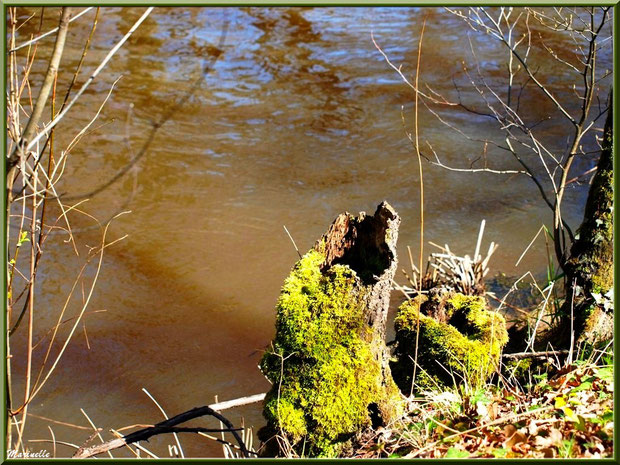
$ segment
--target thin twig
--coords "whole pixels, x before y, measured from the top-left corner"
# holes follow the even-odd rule
[[[302,258],[302,255],[299,250],[292,236],[288,230],[285,225],[283,225],[284,229],[285,230],[293,245],[300,259]]]
[[[7,53],[13,53],[21,49],[29,46],[48,36],[53,34],[60,29],[57,27],[53,29],[17,46],[10,49]],[[95,7],[87,7],[79,13],[69,19],[69,23],[73,22]]]
[[[63,111],[58,114],[46,127],[41,130],[37,136],[32,139],[24,149],[25,152],[32,149],[39,140],[49,133],[50,130],[58,124],[60,120],[64,117],[85,91],[96,78],[101,71],[105,68],[110,60],[125,43],[137,29],[146,19],[155,7],[149,7],[145,12],[134,24],[131,28],[109,52],[86,82],[82,86],[71,101],[66,106]]]
[[[90,257],[99,256],[96,269],[85,304],[81,308],[79,315],[71,329],[67,337],[55,359],[52,365],[43,379],[38,385],[33,386],[32,392],[22,406],[15,411],[13,415],[17,414],[30,403],[50,377],[64,353],[87,308],[93,294],[101,269],[103,261],[103,254],[105,249],[115,243],[125,238],[126,236],[106,244],[105,240],[110,223],[108,223],[104,228],[101,247]],[[83,266],[77,279],[76,280],[63,308],[63,313],[67,306],[70,298],[76,286],[79,279],[84,272],[90,260],[83,265]],[[48,350],[48,356],[54,339],[53,337]],[[62,312],[59,320],[59,322],[62,318]]]
[[[82,430],[86,430],[90,431],[92,428],[76,425],[71,423],[54,420],[53,419],[31,413],[30,416],[34,418],[40,419],[46,421],[60,425]]]
[[[94,431],[94,435],[96,435],[100,440],[103,444],[105,442],[100,432],[102,428],[97,428],[95,425],[86,413],[81,407],[80,410],[87,420],[93,429]],[[107,451],[109,457],[113,459],[114,457],[110,451]]]
[[[502,354],[502,359],[513,360],[518,360],[532,358],[546,358],[550,356],[567,355],[572,352],[569,350],[548,350],[550,351],[528,352],[520,352],[516,353]]]
[[[17,163],[20,155],[25,153],[32,148],[35,144],[29,143],[36,130],[51,91],[63,52],[68,29],[69,21],[72,11],[71,7],[63,7],[61,13],[56,40],[45,77],[40,89],[33,111],[23,132],[21,138],[7,162],[7,172],[11,172],[13,168]]]
[[[165,411],[152,395],[145,389],[147,388],[142,388],[142,391],[145,392],[148,397],[153,401],[167,421],[169,418]],[[180,440],[176,432],[173,432],[173,435],[177,444],[180,455],[183,460],[185,458],[183,450],[181,445]]]
[[[418,160],[420,183],[420,240],[419,263],[419,269],[422,270],[423,264],[424,225],[424,198],[423,175],[422,164],[419,146],[418,112],[419,108],[418,101],[418,93],[416,90],[415,94],[415,147]],[[416,335],[413,373],[410,394],[412,396],[415,383],[417,368],[420,320],[420,313],[418,311],[416,321]],[[418,83],[420,71],[422,44],[427,17],[425,17],[423,23],[419,40],[416,70],[415,85],[415,90],[419,88]],[[420,278],[419,285],[421,286],[422,280]],[[417,290],[421,292],[421,288]]]

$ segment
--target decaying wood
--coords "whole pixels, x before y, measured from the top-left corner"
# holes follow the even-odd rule
[[[291,450],[308,457],[332,454],[363,427],[388,424],[402,414],[403,401],[391,375],[388,351],[385,342],[386,323],[392,284],[397,265],[396,245],[400,218],[387,202],[382,202],[371,216],[363,212],[356,216],[346,212],[338,215],[313,248],[294,266],[277,303],[276,334],[272,344],[261,360],[261,369],[273,386],[267,395],[264,409],[267,425],[257,433],[262,442],[261,453],[264,457],[290,456]],[[288,410],[281,409],[279,405],[289,405]],[[294,425],[290,420],[291,416],[298,419]],[[314,397],[322,399],[315,403]]]
[[[364,285],[369,287],[366,316],[368,323],[383,341],[393,279],[397,268],[397,259],[396,246],[401,218],[385,200],[378,206],[374,216],[369,216],[363,211],[356,217],[348,213],[340,214],[319,241],[315,244],[314,249],[324,253],[326,258],[321,268],[326,269],[336,264],[347,265],[356,272]]]

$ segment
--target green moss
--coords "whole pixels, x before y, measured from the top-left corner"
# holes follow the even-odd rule
[[[278,401],[276,397],[275,401],[272,399],[266,403],[266,408],[269,412],[269,416],[277,419],[279,428],[287,430],[294,441],[297,441],[307,433],[303,410],[297,408],[286,398],[282,398]]]
[[[261,370],[274,385],[265,402],[264,415],[274,430],[288,438],[293,445],[310,456],[330,456],[335,454],[341,442],[371,422],[369,406],[376,404],[381,412],[390,408],[397,393],[396,385],[382,386],[381,366],[371,349],[373,336],[363,317],[363,291],[355,272],[347,266],[335,265],[322,273],[320,269],[325,257],[312,249],[299,261],[285,282],[277,304],[276,336],[270,349],[265,354],[261,362]]]
[[[525,385],[528,380],[531,371],[533,358],[526,358],[528,359],[514,360],[508,360],[505,364],[505,371],[508,376],[513,376],[521,383]]]
[[[598,260],[598,268],[592,277],[592,293],[605,294],[613,287],[614,281],[613,276],[614,270],[613,259],[613,255],[608,254],[602,255]]]
[[[391,368],[397,383],[406,394],[411,387],[411,379],[413,372],[413,364],[412,359],[415,355],[416,333],[417,320],[419,315],[420,333],[419,337],[418,362],[421,368],[416,376],[416,385],[423,390],[465,381],[472,389],[481,386],[496,369],[499,363],[501,350],[508,340],[504,318],[496,312],[487,310],[485,300],[478,296],[467,296],[456,293],[447,302],[446,314],[449,319],[445,324],[421,313],[420,308],[431,304],[425,296],[406,302],[400,307],[395,322],[397,347],[396,353],[398,359]]]

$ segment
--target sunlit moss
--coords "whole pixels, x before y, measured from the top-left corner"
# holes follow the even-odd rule
[[[399,396],[397,388],[392,381],[383,386],[380,362],[371,350],[373,334],[363,318],[364,290],[355,272],[345,265],[335,265],[321,273],[320,267],[324,260],[322,253],[311,250],[299,261],[285,282],[277,304],[276,338],[261,362],[261,370],[274,385],[265,402],[264,414],[272,428],[309,456],[332,456],[336,454],[340,443],[371,422],[369,407],[374,406],[383,415],[394,414],[394,405]]]
[[[419,389],[430,389],[465,382],[470,387],[475,388],[486,382],[489,377],[496,369],[499,363],[501,350],[508,340],[504,317],[495,312],[487,309],[484,298],[477,296],[467,296],[456,293],[447,301],[446,310],[447,322],[438,321],[420,312],[420,307],[430,303],[425,295],[406,302],[399,309],[395,322],[397,347],[396,351],[397,361],[392,364],[392,371],[396,381],[406,394],[411,388],[411,382],[415,352],[418,314],[420,329],[417,360],[420,368],[417,370],[416,385]]]
[[[533,358],[528,358],[526,359],[514,360],[510,360],[506,361],[505,366],[505,372],[511,376],[515,378],[521,383],[525,385],[529,380],[531,376],[533,363]]]

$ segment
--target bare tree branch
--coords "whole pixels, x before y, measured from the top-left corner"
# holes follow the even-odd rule
[[[445,9],[462,20],[474,31],[485,33],[498,41],[507,52],[505,82],[507,90],[499,92],[497,83],[486,80],[477,57],[477,49],[470,40],[470,49],[476,64],[476,76],[471,76],[465,65],[462,70],[488,111],[481,110],[462,100],[459,86],[454,83],[459,101],[453,102],[426,86],[430,93],[423,93],[405,77],[401,66],[395,66],[372,38],[373,42],[391,68],[396,71],[404,82],[423,98],[422,102],[437,119],[469,140],[484,143],[484,154],[488,145],[510,152],[513,158],[522,166],[523,170],[504,170],[491,168],[485,163],[483,168],[473,166],[480,158],[473,161],[469,168],[456,168],[445,165],[429,144],[436,160],[430,162],[449,170],[467,172],[487,172],[503,174],[525,174],[532,179],[545,203],[553,212],[553,233],[555,254],[559,264],[563,268],[567,252],[574,239],[573,233],[562,216],[562,203],[575,158],[585,153],[582,147],[584,137],[594,129],[596,122],[604,112],[599,107],[598,115],[592,115],[591,106],[600,91],[595,84],[612,73],[606,69],[601,78],[596,70],[597,58],[601,45],[609,41],[609,37],[602,37],[602,32],[610,20],[610,7],[598,9],[589,6],[581,10],[556,9],[554,13],[532,9],[518,10],[512,7],[487,8],[474,6],[467,11],[451,8]],[[582,84],[574,88],[577,110],[567,102],[561,102],[532,63],[533,31],[530,25],[531,17],[547,29],[566,33],[572,42],[576,59],[561,58],[541,37],[543,47],[552,59],[570,72],[575,72]],[[569,121],[573,128],[563,149],[550,149],[534,131],[541,123],[548,121],[551,117],[528,122],[521,107],[522,93],[532,82],[561,116]],[[470,136],[443,117],[430,104],[457,106],[470,113],[493,119],[504,134],[503,141],[479,140]],[[519,72],[525,73],[520,87],[516,79]]]
[[[23,149],[26,152],[32,149],[38,141],[48,134],[51,129],[57,125],[95,79],[116,53],[146,19],[154,9],[154,7],[149,7],[142,16],[138,19],[127,33],[121,39],[108,53],[97,68],[89,78],[82,86],[72,100],[65,106],[64,110],[57,115],[48,125],[41,130],[37,136],[26,145]]]
[[[177,432],[230,432],[235,438],[244,457],[248,457],[252,454],[246,447],[238,433],[239,429],[234,427],[232,423],[222,415],[208,406],[204,406],[195,408],[154,425],[102,444],[90,447],[82,447],[74,454],[73,458],[87,458],[95,456],[108,451],[120,448],[135,442],[147,440],[151,437],[156,435]],[[177,425],[206,415],[213,416],[225,425],[226,429],[184,428],[178,428]]]
[[[33,111],[23,132],[20,140],[7,161],[7,170],[10,178],[13,168],[18,162],[20,155],[27,151],[30,140],[36,130],[51,91],[63,52],[68,29],[69,22],[72,11],[71,7],[63,7],[62,10],[56,40],[45,78],[41,86]]]
[[[29,46],[50,35],[54,33],[60,29],[57,27],[53,29],[32,39],[10,49],[7,53],[13,53],[21,49]],[[83,10],[74,16],[69,19],[69,23],[73,22],[95,7],[88,7]]]

